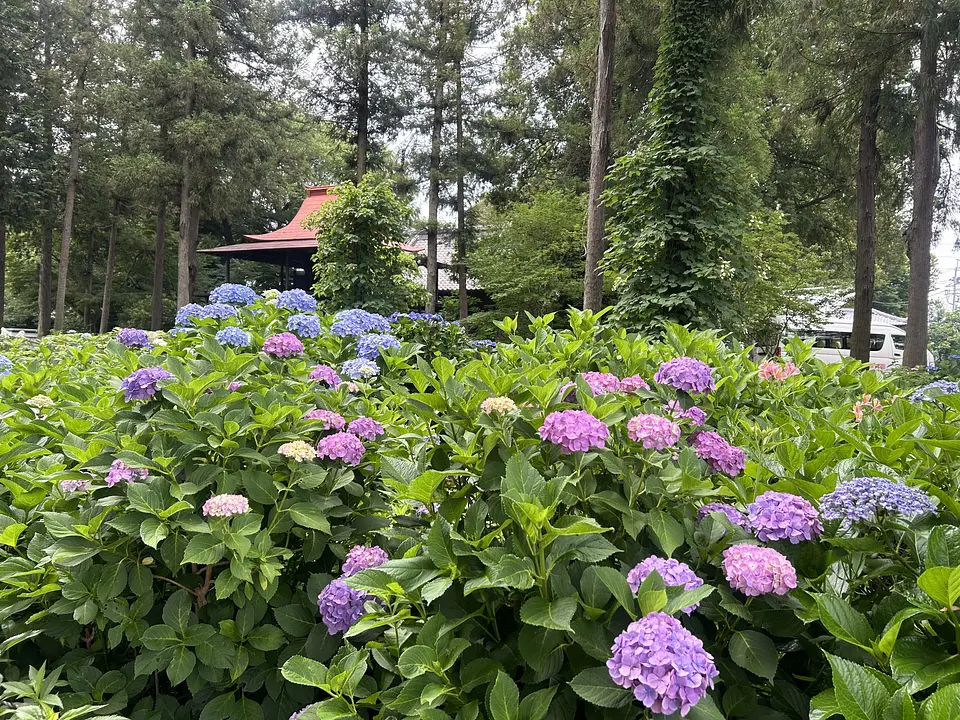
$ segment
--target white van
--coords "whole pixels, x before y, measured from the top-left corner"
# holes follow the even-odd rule
[[[791,331],[808,342],[814,342],[814,352],[816,358],[826,363],[840,362],[849,356],[852,331],[852,323],[839,321],[827,323],[819,327],[811,329],[792,329]],[[887,325],[873,325],[871,329],[870,342],[870,363],[881,368],[899,366],[902,361],[906,335],[905,331],[899,327]],[[927,354],[927,364],[933,364],[934,358],[928,349]]]

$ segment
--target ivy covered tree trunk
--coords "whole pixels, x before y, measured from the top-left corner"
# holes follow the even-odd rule
[[[591,131],[591,153],[587,221],[586,258],[583,307],[587,310],[598,311],[602,308],[603,273],[599,263],[603,257],[606,210],[601,198],[604,187],[610,148],[610,130],[612,110],[612,92],[616,28],[616,0],[599,0],[599,35],[596,78]]]
[[[876,244],[877,237],[876,225],[877,143],[877,127],[881,81],[881,73],[879,68],[869,72],[864,80],[860,112],[859,163],[857,178],[857,245],[854,308],[850,353],[850,357],[866,362],[870,362],[870,340],[875,278]]]

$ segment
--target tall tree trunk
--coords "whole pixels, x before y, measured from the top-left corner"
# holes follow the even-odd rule
[[[5,281],[6,259],[6,244],[7,224],[4,216],[0,214],[0,327],[4,326],[5,302]]]
[[[446,26],[444,0],[439,0],[437,22],[435,58],[435,79],[432,102],[431,146],[429,162],[428,209],[427,238],[427,292],[426,313],[437,313],[438,301],[438,217],[440,186],[441,137],[443,124],[444,68],[444,59],[446,47]]]
[[[356,174],[357,182],[361,181],[366,171],[369,142],[368,131],[370,110],[369,105],[369,77],[370,65],[368,0],[361,0],[360,28],[360,47],[359,70],[357,89],[357,166]]]
[[[165,198],[158,201],[155,238],[154,262],[151,305],[151,330],[160,330],[162,326],[164,269],[165,252],[166,214],[167,202]]]
[[[937,55],[939,47],[939,37],[935,11],[932,7],[922,31],[920,46],[919,71],[917,87],[918,107],[914,130],[913,201],[912,217],[907,233],[910,266],[907,326],[903,365],[907,367],[924,366],[927,362],[929,285],[930,281],[930,257],[933,227],[935,193],[939,175],[939,142],[937,128],[939,96],[937,84]]]
[[[463,52],[457,56],[455,65],[456,89],[456,144],[457,180],[456,195],[457,229],[457,269],[459,304],[459,319],[464,320],[468,314],[467,275],[466,270],[466,246],[467,242],[465,208],[465,171],[463,151],[464,147],[463,112],[463,87],[462,68]]]
[[[860,111],[859,162],[856,189],[858,211],[857,218],[857,244],[854,309],[850,350],[850,356],[864,362],[870,362],[870,340],[875,278],[876,240],[876,214],[877,152],[877,126],[882,66],[870,71],[864,79]]]
[[[99,332],[104,335],[110,328],[110,317],[113,279],[116,261],[116,256],[118,229],[118,216],[120,207],[119,200],[115,200],[109,233],[107,259],[104,277],[103,296],[100,320]]]
[[[604,253],[604,237],[606,210],[601,198],[604,187],[610,148],[612,104],[612,90],[614,63],[616,19],[616,0],[599,0],[599,34],[596,79],[591,128],[591,153],[588,200],[586,254],[584,289],[584,309],[596,312],[602,308],[603,273],[599,266]]]
[[[49,334],[51,329],[51,305],[53,228],[56,210],[54,197],[51,195],[48,199],[41,234],[40,258],[38,268],[38,336],[43,337]]]
[[[193,214],[200,212],[191,197],[193,190],[193,172],[190,153],[190,148],[183,148],[178,247],[177,306],[181,307],[192,301],[196,270],[195,265],[195,241],[191,232],[193,225]],[[191,82],[186,89],[185,117],[193,115],[195,88]],[[194,44],[191,40],[186,46],[185,59],[188,64],[193,61],[195,54]]]
[[[65,304],[68,280],[70,247],[73,228],[73,217],[79,172],[79,154],[82,129],[82,96],[85,84],[85,66],[78,77],[74,96],[72,126],[70,138],[68,175],[63,214],[63,220],[58,270],[54,327],[54,331],[63,331],[66,312]]]
[[[82,326],[84,331],[92,331],[91,326],[91,318],[93,302],[93,281],[94,269],[93,256],[95,241],[95,229],[92,225],[89,230],[86,258],[86,282],[85,295],[83,307],[83,313]]]

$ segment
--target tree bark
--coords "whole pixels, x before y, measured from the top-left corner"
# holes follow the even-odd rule
[[[457,180],[456,195],[457,230],[457,269],[459,304],[459,319],[464,320],[468,314],[467,275],[466,270],[466,248],[467,240],[466,233],[465,200],[465,170],[463,153],[464,143],[463,116],[463,89],[462,66],[463,54],[462,47],[455,64],[456,90],[456,142]]]
[[[43,337],[49,334],[51,329],[51,309],[52,265],[53,227],[55,216],[55,201],[52,195],[48,199],[41,235],[40,257],[38,268],[38,336]]]
[[[937,84],[937,57],[939,46],[939,34],[934,11],[932,8],[922,29],[920,45],[919,72],[917,85],[918,107],[914,130],[913,201],[912,217],[907,233],[910,268],[907,324],[903,366],[908,367],[926,366],[927,362],[929,287],[930,283],[930,255],[932,239],[935,193],[939,175],[939,142],[937,128],[939,96]]]
[[[166,214],[166,198],[158,200],[155,240],[154,262],[151,307],[151,330],[160,330],[162,326],[164,269],[165,252]]]
[[[443,121],[444,71],[443,67],[446,41],[445,32],[446,24],[444,6],[444,0],[439,0],[435,55],[435,77],[432,104],[431,145],[429,162],[428,211],[427,236],[427,276],[426,280],[427,288],[426,313],[437,313],[438,300],[438,217],[440,186],[441,137]]]
[[[108,241],[108,251],[104,279],[103,296],[100,320],[99,332],[104,335],[110,328],[110,314],[112,295],[112,286],[116,260],[118,225],[119,201],[114,202],[114,211],[112,215]]]
[[[179,308],[192,301],[196,271],[195,262],[195,240],[191,232],[193,225],[193,215],[199,211],[191,199],[193,178],[190,148],[183,148],[178,247],[177,304]],[[192,83],[187,86],[185,105],[185,116],[189,117],[193,114],[195,90]],[[195,58],[195,45],[191,41],[186,44],[185,59],[188,64]]]
[[[93,278],[94,272],[93,254],[95,242],[95,229],[92,225],[89,230],[86,259],[86,284],[84,301],[83,306],[83,313],[82,326],[84,331],[92,332],[91,323],[91,319],[93,300]]]
[[[585,274],[584,285],[584,309],[596,312],[602,308],[603,273],[599,266],[604,253],[605,207],[602,202],[601,197],[604,187],[610,148],[612,104],[612,91],[616,27],[616,0],[599,0],[599,35],[596,80],[591,128],[591,153],[588,200]]]
[[[357,162],[356,176],[358,184],[362,179],[366,171],[369,142],[368,133],[370,109],[369,104],[369,78],[370,64],[368,0],[361,0],[360,27],[360,61],[357,91]]]
[[[866,362],[870,362],[870,340],[875,278],[876,244],[876,214],[877,152],[877,127],[882,68],[876,68],[868,73],[864,80],[860,111],[859,162],[856,189],[858,213],[857,218],[857,244],[854,309],[850,353],[850,357]]]
[[[5,217],[0,214],[0,327],[4,326],[5,302],[5,280],[6,258],[6,243],[7,225]]]
[[[63,214],[63,220],[58,270],[54,324],[54,331],[63,331],[66,312],[65,303],[68,280],[70,248],[73,228],[73,218],[79,172],[79,154],[82,129],[82,118],[81,97],[84,89],[86,68],[80,70],[75,89],[71,136],[70,134],[69,166]]]

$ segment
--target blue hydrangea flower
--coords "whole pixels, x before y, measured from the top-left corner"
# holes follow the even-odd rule
[[[201,317],[205,319],[211,318],[218,319],[225,319],[239,316],[238,310],[233,305],[222,303],[212,303],[201,308]]]
[[[390,322],[395,322],[400,319],[409,319],[415,321],[422,321],[435,322],[443,324],[447,324],[447,322],[442,315],[434,313],[426,313],[414,312],[404,313],[396,312],[388,317]]]
[[[194,318],[203,318],[203,306],[196,303],[189,303],[178,309],[175,320],[176,326],[185,327],[191,325]]]
[[[294,310],[301,312],[316,312],[318,305],[316,299],[302,289],[295,289],[281,292],[277,298],[275,305],[278,308]]]
[[[364,379],[374,377],[379,374],[379,368],[376,363],[370,360],[361,358],[357,358],[345,362],[342,367],[342,373],[352,379]]]
[[[919,403],[928,400],[935,400],[936,395],[948,395],[960,393],[960,386],[957,382],[946,380],[938,380],[918,388],[910,397],[910,403]],[[931,396],[930,391],[935,391],[935,394]]]
[[[287,329],[295,333],[300,337],[310,338],[314,338],[320,335],[321,331],[321,326],[319,318],[315,314],[300,313],[290,316],[287,322]]]
[[[877,520],[881,512],[896,514],[911,517],[929,513],[935,513],[936,507],[929,495],[920,490],[886,478],[874,477],[859,477],[840,483],[834,491],[820,498],[820,511],[823,518],[829,520],[842,520],[844,529],[850,527],[854,522],[861,521],[869,522]]]
[[[373,360],[380,357],[380,348],[390,348],[399,349],[401,346],[400,342],[394,337],[388,334],[381,334],[371,333],[360,336],[357,341],[357,353],[358,357],[369,360]]]
[[[491,340],[485,339],[478,339],[480,340],[475,340],[470,343],[473,347],[483,350],[495,350],[498,346],[497,342]]]
[[[2,377],[11,374],[13,366],[12,362],[9,358],[4,355],[0,355],[0,377]]]
[[[386,317],[360,309],[351,309],[336,313],[331,329],[332,333],[339,337],[357,336],[371,332],[377,332],[386,333],[390,331],[390,322]]]
[[[250,345],[251,339],[249,334],[238,327],[234,326],[229,326],[217,332],[215,336],[216,341],[221,345],[226,345],[236,347],[246,347]]]
[[[254,303],[257,298],[256,292],[251,288],[244,285],[232,283],[226,283],[217,287],[210,293],[209,300],[212,303],[225,303],[241,305],[249,305]]]

